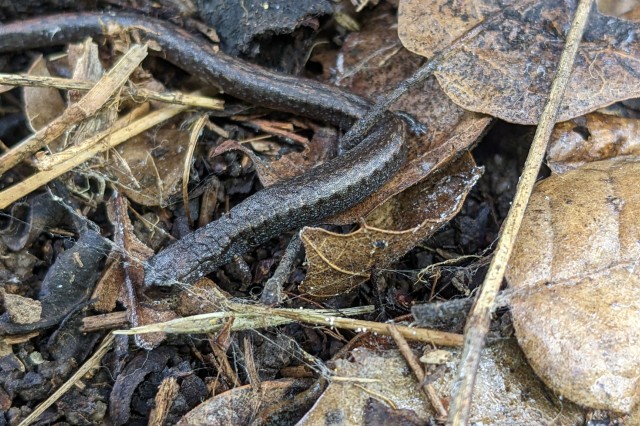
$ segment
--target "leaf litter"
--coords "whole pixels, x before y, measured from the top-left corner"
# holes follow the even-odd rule
[[[452,126],[457,130],[451,134],[447,135],[447,125],[444,129],[445,136],[432,136],[432,140],[423,144],[425,146],[433,147],[435,143],[434,140],[444,140],[446,143],[439,150],[443,153],[439,155],[436,147],[436,151],[428,152],[427,150],[427,154],[421,154],[422,150],[417,152],[413,165],[414,169],[412,177],[410,168],[405,174],[406,178],[403,178],[401,182],[395,183],[395,188],[392,184],[389,189],[381,195],[378,195],[378,201],[372,202],[368,205],[365,202],[365,207],[361,207],[362,210],[356,213],[351,213],[347,214],[345,219],[341,222],[338,217],[335,222],[338,223],[351,223],[355,221],[359,221],[361,217],[365,217],[372,222],[370,223],[365,222],[361,228],[366,230],[370,224],[389,226],[395,221],[399,224],[407,226],[407,222],[409,222],[406,217],[398,212],[402,212],[406,205],[411,206],[411,203],[403,205],[401,199],[402,195],[396,197],[396,198],[400,197],[400,201],[394,198],[388,199],[400,191],[408,187],[414,188],[413,185],[420,181],[433,170],[437,169],[435,162],[427,165],[420,155],[426,156],[427,155],[433,156],[435,152],[436,157],[440,163],[446,162],[451,156],[451,154],[446,152],[448,150],[452,152],[458,152],[460,147],[469,147],[482,132],[484,128],[489,122],[489,118],[477,114],[465,112],[464,110],[460,110],[461,114],[470,114],[469,123],[473,123],[466,128],[469,133],[465,136],[459,136],[459,127],[457,128],[454,126],[460,126],[460,121],[464,123],[464,119],[459,121],[456,125]],[[166,171],[169,169],[165,169],[160,173],[156,172],[154,177],[152,171],[151,172],[147,171],[142,178],[136,177],[137,178],[132,177],[128,184],[124,186],[127,188],[136,187],[141,180],[145,180],[144,177],[153,176],[153,177],[148,179],[151,183],[147,188],[157,188],[163,183],[161,175],[166,172],[170,175],[172,171]],[[166,195],[169,194],[175,194],[177,190],[173,189],[175,185],[170,185],[165,188],[159,188],[155,194],[151,198],[151,202],[147,204],[153,206],[160,205],[164,205],[172,199]],[[131,225],[126,223],[130,220],[126,217],[128,214],[126,207],[123,209],[123,203],[119,206],[121,210],[120,217],[116,222],[119,223],[122,230],[126,230],[126,234],[121,234],[120,238],[133,238],[132,235]],[[360,270],[364,271],[370,271],[374,266],[379,267],[385,263],[379,260],[372,262]],[[402,255],[398,253],[406,252],[407,248],[394,249],[394,254],[390,255],[387,259],[396,259]],[[472,166],[465,170],[469,176],[474,176],[468,182],[477,180],[477,172]],[[452,213],[461,206],[459,204],[454,207],[445,208],[447,218],[452,215]],[[374,243],[385,240],[390,233],[389,228],[384,228],[384,238],[375,238]],[[379,210],[374,209],[381,201],[386,199],[386,206],[378,207]],[[420,185],[413,190],[419,193],[420,192],[427,193],[427,190],[421,189],[420,190]],[[135,200],[135,195],[129,195],[129,197],[141,204],[145,205],[145,202],[140,200]],[[123,242],[122,246],[131,246],[131,244],[139,244],[139,242],[131,243],[136,240],[130,239],[130,243],[124,244]],[[456,146],[450,139],[461,138],[461,140]],[[434,183],[423,183],[424,187],[429,188],[433,187]],[[129,166],[119,167],[126,170],[128,168],[133,170],[138,168]],[[448,113],[443,115],[446,117],[451,117],[457,115],[454,113]],[[125,180],[121,177],[115,179],[111,177],[111,181],[116,180],[119,182]],[[410,199],[412,195],[411,190],[404,195]],[[129,275],[132,276],[136,275],[135,268],[134,270],[130,270]],[[136,250],[125,250],[125,253],[132,254]],[[161,369],[162,365],[167,361],[162,361],[156,368]],[[139,164],[145,161],[141,159],[131,164]],[[178,168],[177,175],[181,177],[182,169]],[[467,187],[458,194],[464,194],[468,189]],[[137,251],[144,252],[149,249],[142,248]],[[485,112],[489,112],[500,117],[500,115],[490,111],[482,111]],[[405,243],[405,245],[414,244],[415,246],[415,240],[410,243]],[[137,260],[144,257],[144,255],[137,256],[136,254]],[[126,411],[129,407],[124,407],[120,412]],[[433,95],[434,91],[429,91],[435,98],[440,95]],[[176,164],[180,164],[183,162],[176,160],[174,160]],[[136,387],[138,385],[132,382],[130,386]],[[442,395],[448,395],[448,391],[443,391]],[[153,147],[145,148],[147,151],[151,151]],[[382,213],[387,213],[392,212],[389,216],[386,216]],[[128,155],[120,155],[124,158],[130,157]],[[122,260],[116,260],[115,264],[122,262]],[[366,216],[372,209],[374,211],[367,216]],[[415,148],[416,151],[425,148]],[[416,242],[423,238],[416,238]],[[373,358],[376,354],[369,355]],[[176,134],[170,134],[172,138]],[[405,229],[411,229],[410,225]],[[77,248],[83,248],[82,244]],[[358,89],[351,87],[354,91]],[[433,132],[437,135],[437,130]],[[113,414],[122,415],[115,412]],[[431,118],[425,121],[433,120]],[[311,161],[309,167],[313,164]],[[162,169],[155,166],[156,169]],[[475,108],[471,108],[469,109],[476,110]],[[450,148],[454,146],[458,148]],[[468,159],[464,160],[468,163]],[[452,199],[456,199],[453,195]],[[396,214],[392,214],[395,210]],[[570,17],[570,14],[565,15]],[[589,107],[594,109],[596,107]],[[533,110],[532,114],[536,112]],[[459,196],[464,197],[464,195],[460,195]],[[398,205],[402,207],[397,208]],[[391,229],[395,229],[392,226]],[[344,282],[344,277],[342,279]],[[337,290],[334,294],[338,292]],[[156,353],[152,351],[151,353]]]

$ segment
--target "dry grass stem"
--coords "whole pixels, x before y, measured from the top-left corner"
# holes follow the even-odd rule
[[[336,313],[345,316],[353,316],[373,312],[373,306],[367,306],[338,310],[284,309],[229,303],[229,311],[204,314],[187,317],[161,323],[138,327],[128,330],[118,330],[113,333],[130,335],[157,332],[189,334],[187,333],[207,333],[217,331],[224,325],[224,321],[231,317],[235,318],[231,331],[236,331],[277,326],[293,322],[298,322],[334,328],[347,329],[359,332],[369,332],[381,335],[388,335],[388,324],[335,316]],[[421,328],[396,325],[398,331],[405,339],[444,346],[463,346],[463,335]]]
[[[169,119],[186,110],[187,106],[172,106],[153,112],[113,133],[109,130],[100,133],[91,139],[98,142],[104,139],[104,143],[96,143],[73,158],[59,164],[53,169],[39,172],[15,185],[0,192],[0,208],[5,208],[12,203],[34,191],[38,188],[90,159],[97,154],[112,148],[149,129]],[[128,115],[122,118],[126,122],[130,122],[132,118]]]
[[[128,95],[137,102],[143,102],[151,100],[165,103],[182,105],[221,111],[224,107],[224,100],[204,96],[189,94],[173,91],[158,92],[133,86],[128,86],[123,88],[122,95]],[[6,74],[0,73],[0,85],[13,86],[46,87],[53,87],[59,89],[66,90],[89,91],[97,84],[91,81],[80,81],[71,79],[55,77],[17,74]]]

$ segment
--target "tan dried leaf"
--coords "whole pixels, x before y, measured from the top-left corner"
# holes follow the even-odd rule
[[[350,419],[344,424],[357,425],[365,425],[365,409],[368,399],[372,397],[383,401],[394,408],[410,410],[425,424],[431,415],[426,397],[421,393],[417,381],[410,372],[404,359],[397,350],[375,351],[363,348],[355,348],[350,354],[354,361],[349,361],[340,359],[335,361],[335,373],[340,379],[331,382],[323,394],[309,412],[301,419],[298,425],[323,425],[335,423],[335,419]]]
[[[188,151],[189,135],[188,131],[180,127],[183,118],[172,120],[149,130],[131,139],[112,150],[108,161],[104,166],[104,171],[114,179],[117,186],[128,198],[140,204],[148,206],[167,205],[180,191],[184,158]]]
[[[548,93],[577,3],[558,0],[540,2],[528,1],[469,0],[454,2],[428,2],[420,0],[402,0],[399,10],[399,35],[405,47],[428,58],[455,40],[471,27],[486,18],[483,29],[477,36],[465,42],[463,47],[452,51],[438,68],[436,76],[445,92],[457,104],[467,109],[492,115],[507,121],[522,124],[535,124],[540,115]],[[593,9],[557,119],[563,121],[592,111],[618,101],[640,96],[640,64],[636,59],[640,54],[640,45],[634,41],[640,38],[640,23],[602,15]],[[493,18],[494,13],[508,9],[511,11]]]
[[[632,19],[637,20],[638,13],[638,9],[640,9],[640,0],[596,0],[598,9],[601,13],[612,16],[617,16],[632,20]]]
[[[178,422],[179,426],[200,424],[205,425],[239,425],[248,424],[256,420],[257,411],[282,402],[305,390],[310,385],[312,381],[301,379],[281,379],[261,383],[258,390],[250,385],[238,387],[215,396],[203,402],[188,413]]]
[[[370,272],[374,267],[383,268],[399,258],[453,217],[459,210],[468,192],[473,186],[481,174],[481,169],[477,168],[470,155],[466,155],[443,170],[422,181],[381,205],[366,217],[361,229],[348,234],[336,234],[320,228],[304,228],[300,234],[306,250],[309,267],[305,281],[299,286],[302,292],[316,298],[328,298],[351,290],[370,278]]]
[[[254,151],[235,141],[231,140],[225,141],[216,148],[211,155],[211,157],[219,155],[231,151],[240,151],[251,159],[255,168],[257,176],[262,184],[266,187],[301,174],[326,160],[328,156],[326,150],[324,149],[327,145],[322,138],[327,133],[321,130],[314,138],[314,142],[309,145],[305,145],[302,152],[295,152],[270,161],[266,161],[259,157]],[[335,140],[337,139],[335,134],[333,134]]]
[[[640,155],[640,120],[596,113],[591,113],[556,125],[552,134],[548,147],[547,162],[550,168],[556,173],[561,173],[580,166],[586,163],[627,155]]]
[[[627,413],[637,404],[640,369],[640,249],[640,229],[638,218],[640,211],[640,194],[637,183],[640,172],[640,161],[627,157],[591,163],[562,175],[554,175],[539,184],[532,195],[506,275],[512,290],[511,312],[519,342],[536,373],[556,392],[582,405]]]
[[[30,128],[35,132],[43,128],[49,123],[59,116],[65,110],[66,105],[58,89],[48,87],[23,87],[25,111]],[[47,68],[46,61],[42,56],[38,56],[32,64],[27,72],[28,75],[41,76],[51,76]]]
[[[504,339],[487,347],[482,354],[470,416],[469,424],[501,425],[555,425],[568,426],[584,423],[583,409],[549,393],[527,364],[514,339]],[[372,350],[359,347],[351,352],[352,361],[337,360],[335,375],[342,379],[332,382],[319,400],[299,424],[304,425],[326,424],[327,420],[334,418],[349,418],[352,425],[365,425],[366,399],[373,398],[394,402],[398,409],[411,409],[422,419],[432,418],[437,414],[419,391],[419,385],[407,368],[405,360],[394,350]],[[445,403],[456,381],[456,366],[460,361],[461,349],[450,349],[453,360],[440,366],[433,366],[429,380],[438,395]],[[379,342],[375,342],[368,347],[379,347]],[[376,379],[367,383],[362,379]]]

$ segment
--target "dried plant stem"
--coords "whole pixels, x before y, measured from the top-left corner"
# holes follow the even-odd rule
[[[0,208],[5,208],[12,203],[47,183],[90,159],[97,154],[112,148],[124,142],[146,130],[165,121],[186,110],[187,106],[172,106],[153,112],[113,133],[111,129],[100,133],[91,139],[99,142],[104,139],[104,143],[96,143],[87,149],[79,153],[73,158],[59,164],[53,169],[39,172],[15,185],[0,192]],[[119,119],[125,122],[131,121],[131,115]]]
[[[514,201],[502,228],[501,235],[485,280],[474,307],[468,319],[465,334],[465,343],[457,374],[457,381],[453,392],[448,425],[461,426],[468,423],[472,395],[481,353],[489,327],[496,296],[503,280],[504,274],[531,194],[540,168],[572,68],[593,1],[594,0],[581,0],[577,8],[560,60],[558,70],[551,86],[550,94],[541,116],[517,189]]]
[[[133,86],[123,87],[123,95],[128,95],[136,101],[141,102],[152,100],[165,103],[183,105],[204,108],[214,110],[222,110],[224,106],[224,101],[215,98],[172,91],[158,92]],[[6,74],[0,73],[0,85],[15,86],[42,87],[52,87],[65,90],[90,91],[96,84],[96,82],[88,81],[83,81],[57,77],[14,74]]]
[[[113,333],[131,335],[156,332],[175,333],[209,333],[221,329],[227,319],[233,317],[234,321],[232,331],[271,327],[293,322],[298,322],[351,330],[359,332],[369,332],[382,335],[388,335],[388,324],[342,317],[334,315],[338,313],[342,315],[359,315],[374,311],[372,306],[335,310],[283,309],[273,308],[251,305],[242,305],[230,302],[227,306],[229,311],[217,312],[192,316],[155,324],[137,327],[127,330],[118,330]],[[397,325],[396,329],[405,339],[445,346],[462,346],[463,336],[458,334],[443,332],[434,330]]]
[[[425,374],[422,366],[409,346],[407,342],[398,330],[396,325],[390,324],[389,323],[388,328],[389,333],[394,340],[398,348],[420,384],[425,382]],[[441,400],[433,386],[428,382],[421,387],[431,403],[438,416],[438,420],[442,420],[446,419],[448,414]]]
[[[110,350],[115,337],[113,334],[108,334],[103,340],[100,346],[92,356],[78,369],[76,373],[72,376],[58,389],[48,398],[36,407],[33,412],[20,423],[19,426],[26,426],[32,423],[48,408],[52,405],[86,374],[93,369],[100,367],[100,363],[105,354]]]
[[[77,102],[68,107],[62,114],[46,126],[7,152],[0,156],[0,175],[2,174],[59,137],[73,125],[95,114],[114,94],[120,90],[133,72],[147,55],[147,45],[133,45],[113,67],[96,83],[94,87]]]

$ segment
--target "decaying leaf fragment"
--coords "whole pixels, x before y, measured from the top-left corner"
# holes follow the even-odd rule
[[[479,34],[448,55],[435,74],[442,88],[455,103],[467,109],[492,115],[507,121],[522,124],[536,124],[545,102],[577,3],[560,0],[536,1],[467,0],[452,2],[431,2],[419,0],[401,0],[399,11],[399,35],[405,47],[428,58],[447,46],[483,19],[487,20]],[[564,121],[618,101],[640,96],[640,63],[636,60],[640,53],[640,23],[603,15],[592,9],[587,27],[559,113],[558,121]]]
[[[561,173],[580,166],[589,162],[627,155],[640,155],[640,120],[633,118],[627,118],[597,113],[591,113],[556,125],[549,143],[547,159],[548,166],[556,173]]]
[[[531,198],[506,275],[512,290],[511,312],[519,342],[536,373],[556,392],[582,405],[628,413],[638,401],[638,388],[640,377],[640,225],[640,195],[637,182],[640,175],[640,161],[630,156],[587,164],[562,175],[555,175],[538,184]]]
[[[149,206],[166,205],[179,193],[184,160],[189,140],[189,132],[179,126],[185,118],[180,117],[137,135],[114,149],[103,167],[104,171],[115,180],[116,184],[128,198],[140,204]]]
[[[476,166],[468,153],[460,159],[439,172],[397,195],[378,207],[365,218],[361,228],[349,234],[336,234],[320,228],[304,228],[300,235],[305,245],[309,267],[305,281],[300,286],[301,291],[313,297],[322,298],[331,297],[351,290],[370,278],[370,272],[373,267],[383,268],[399,258],[453,217],[459,210],[468,192],[480,176],[482,170]]]
[[[360,347],[351,352],[352,361],[336,360],[335,375],[341,379],[332,381],[320,399],[301,421],[301,425],[327,424],[330,419],[343,419],[339,424],[367,425],[368,399],[374,398],[397,413],[401,410],[409,410],[422,421],[417,424],[428,424],[429,419],[437,415],[419,388],[420,384],[410,373],[405,360],[397,350],[371,349]],[[584,416],[580,408],[569,402],[562,402],[555,395],[550,395],[527,364],[514,339],[505,339],[486,348],[481,358],[477,383],[478,391],[474,398],[469,424],[500,425],[575,425],[584,423]],[[461,349],[447,349],[450,360],[429,367],[427,377],[445,406],[449,405],[448,399],[456,378],[456,367],[461,355]],[[412,424],[405,421],[399,424]],[[387,422],[381,424],[397,424]]]
[[[175,319],[176,315],[172,310],[164,308],[160,302],[157,306],[145,302],[146,298],[142,291],[142,283],[144,279],[144,262],[153,255],[153,251],[142,243],[133,232],[133,227],[128,216],[128,201],[120,194],[115,192],[112,202],[108,206],[108,212],[115,229],[114,242],[122,251],[123,262],[118,262],[115,268],[109,268],[108,272],[116,274],[122,286],[120,290],[122,303],[126,306],[130,323],[134,326],[139,326]],[[151,349],[159,345],[164,339],[164,333],[157,332],[144,335],[136,335],[135,340],[138,345],[146,349]]]
[[[203,402],[184,416],[177,425],[183,426],[197,424],[220,425],[233,425],[248,424],[260,417],[260,413],[264,410],[268,410],[269,406],[281,403],[286,400],[290,399],[311,385],[312,381],[308,379],[281,379],[277,380],[262,382],[258,388],[250,385],[238,387],[215,396]]]
[[[34,133],[41,129],[60,115],[65,110],[65,104],[63,99],[58,90],[54,88],[26,87],[23,90],[25,114],[29,125]],[[28,75],[45,76],[50,76],[47,66],[47,61],[41,56],[37,57],[27,71]]]

